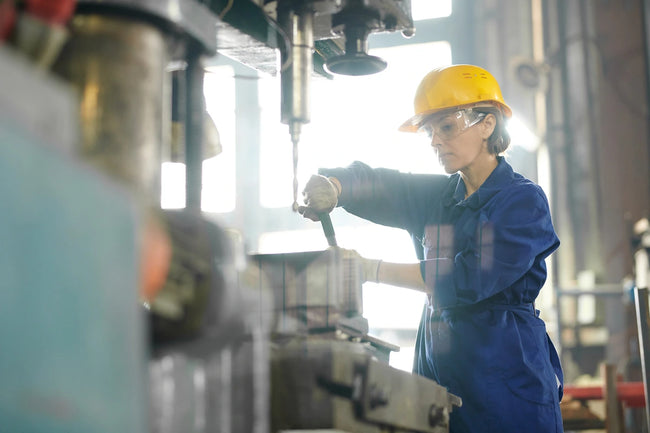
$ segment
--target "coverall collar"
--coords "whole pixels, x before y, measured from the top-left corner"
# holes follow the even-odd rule
[[[456,186],[453,196],[452,203],[457,205],[464,206],[474,209],[480,208],[496,194],[500,190],[512,180],[514,173],[512,168],[505,160],[503,156],[497,156],[498,164],[482,185],[472,195],[465,199],[466,187],[459,174]]]

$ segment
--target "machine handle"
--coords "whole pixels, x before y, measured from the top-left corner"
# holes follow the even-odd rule
[[[318,213],[318,216],[322,225],[324,234],[327,240],[329,246],[337,246],[337,243],[333,227],[329,213],[324,212],[322,213]]]

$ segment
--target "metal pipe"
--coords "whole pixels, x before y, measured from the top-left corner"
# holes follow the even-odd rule
[[[193,47],[188,47],[187,66],[185,73],[186,105],[185,143],[186,185],[186,210],[201,212],[202,175],[203,147],[203,130],[205,107],[205,100],[203,91],[204,75],[204,70],[201,59],[201,52]]]
[[[648,328],[648,288],[635,287],[634,291],[638,333],[639,337],[639,353],[642,365],[642,372],[644,388],[645,402],[646,423],[648,431],[650,431],[650,401],[649,397],[650,383],[649,371],[650,363],[650,336]]]

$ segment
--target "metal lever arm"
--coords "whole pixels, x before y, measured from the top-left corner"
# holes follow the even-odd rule
[[[323,213],[318,213],[318,216],[322,225],[324,234],[327,240],[329,246],[337,246],[337,243],[333,227],[330,216],[330,214],[326,212],[321,212]]]

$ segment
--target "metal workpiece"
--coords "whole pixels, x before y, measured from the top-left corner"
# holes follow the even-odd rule
[[[217,49],[216,24],[216,16],[203,4],[196,0],[77,0],[77,11],[83,13],[99,13],[107,11],[121,15],[149,19],[154,23],[161,24],[166,33],[175,33],[186,36],[202,47],[205,54],[215,54]]]
[[[52,69],[76,88],[80,101],[81,143],[77,153],[109,175],[125,184],[135,193],[146,200],[157,202],[160,195],[161,148],[168,139],[168,119],[166,107],[171,99],[171,86],[169,74],[165,72],[169,57],[165,36],[157,27],[142,21],[107,15],[76,15],[70,23],[71,37]]]
[[[273,327],[276,332],[285,334],[332,330],[346,326],[360,334],[368,333],[367,320],[361,317],[363,306],[362,298],[361,263],[343,261],[338,251],[333,250],[278,254],[259,254],[251,256],[250,261],[255,281],[250,285],[273,294],[274,304],[271,308],[275,323]]]
[[[448,432],[449,413],[461,404],[461,400],[433,381],[391,367],[376,360],[364,346],[348,342],[334,342],[306,339],[296,340],[286,345],[273,347],[271,353],[271,381],[272,431],[330,429],[343,432],[422,432],[439,433]]]

